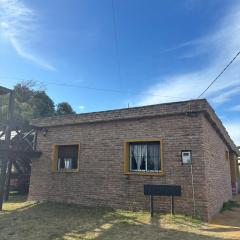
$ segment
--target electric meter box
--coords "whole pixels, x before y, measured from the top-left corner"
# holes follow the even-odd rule
[[[181,152],[181,156],[182,164],[191,164],[192,160],[192,155],[190,150],[184,150]]]

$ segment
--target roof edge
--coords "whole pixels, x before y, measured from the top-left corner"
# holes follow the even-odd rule
[[[213,127],[216,129],[220,136],[231,149],[237,154],[237,148],[220,119],[218,117],[214,110],[211,106],[206,99],[197,99],[193,100],[166,103],[143,106],[139,106],[131,108],[125,108],[95,112],[86,113],[80,114],[75,114],[49,117],[34,119],[31,121],[31,125],[33,125],[39,128],[46,127],[46,128],[83,124],[112,121],[127,120],[142,118],[164,117],[166,116],[184,114],[190,113],[204,112],[205,117],[211,122]]]
[[[99,114],[112,113],[118,111],[125,111],[149,108],[154,107],[167,106],[171,105],[188,103],[201,102],[205,103],[209,105],[206,99],[193,99],[191,100],[181,101],[165,103],[158,104],[154,104],[142,106],[138,106],[125,108],[120,108],[107,110],[90,112],[77,114],[71,114],[54,116],[44,117],[32,119],[30,122],[33,123],[34,126],[38,126],[37,125],[36,123],[40,122],[41,124],[42,120],[48,121],[47,120],[61,119],[69,117],[76,117],[74,118],[80,117],[87,116],[95,114]],[[51,126],[61,126],[59,125],[52,125],[51,123]],[[48,123],[50,124],[49,121]],[[65,124],[60,124],[63,125]]]

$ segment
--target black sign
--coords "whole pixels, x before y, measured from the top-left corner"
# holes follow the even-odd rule
[[[181,196],[181,186],[173,185],[144,185],[144,195],[159,196]]]

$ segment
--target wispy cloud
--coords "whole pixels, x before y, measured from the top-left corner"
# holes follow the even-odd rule
[[[78,107],[80,111],[83,111],[85,108],[85,106],[81,105]]]
[[[36,63],[44,68],[52,71],[56,71],[55,67],[54,67],[45,61],[27,52],[19,43],[15,38],[12,38],[11,37],[10,42],[15,49],[18,54],[22,57],[32,61]]]
[[[234,56],[240,49],[240,3],[230,12],[225,16],[216,28],[209,34],[203,37],[184,43],[172,48],[164,50],[165,52],[172,51],[176,51],[181,48],[188,48],[188,54],[190,49],[192,49],[192,56],[198,56],[195,54],[196,48],[199,53],[207,52],[209,65],[198,71],[188,72],[181,74],[176,73],[169,75],[155,78],[155,84],[144,91],[143,97],[142,97],[136,101],[136,105],[146,105],[174,101],[171,97],[167,98],[160,95],[179,97],[179,101],[182,98],[188,99],[195,98],[202,92]],[[219,104],[230,100],[231,97],[239,93],[240,85],[240,58],[238,58],[231,66],[204,96],[208,98],[209,100]],[[223,93],[226,89],[227,93]]]
[[[231,98],[232,97],[235,95],[240,94],[240,87],[236,87],[238,88],[234,88],[228,91],[226,91],[223,93],[222,93],[219,95],[213,98],[212,101],[213,103],[217,103],[219,104],[229,101]]]
[[[232,107],[231,106],[230,111],[237,111],[238,112],[239,111],[240,113],[240,105],[236,105]]]
[[[18,0],[0,0],[0,35],[9,42],[16,51],[18,55],[24,58],[33,62],[39,66],[48,70],[53,71],[57,70],[53,66],[45,60],[37,56],[29,46],[30,41],[36,36],[38,31],[36,21],[37,15],[34,11]]]
[[[225,126],[228,132],[234,141],[237,146],[240,146],[240,121],[238,122],[229,122],[225,123]]]

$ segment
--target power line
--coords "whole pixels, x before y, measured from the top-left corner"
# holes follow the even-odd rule
[[[73,84],[57,83],[49,83],[47,84],[60,86],[73,87],[82,88],[84,89],[100,91],[116,93],[125,94],[142,95],[154,96],[161,97],[170,98],[183,99],[187,99],[185,98],[170,96],[166,96],[154,94],[146,93],[139,93],[132,91],[127,91],[115,89],[98,88],[94,87],[86,86],[77,85]]]
[[[227,69],[234,61],[240,54],[240,50],[234,57],[226,66],[217,76],[209,85],[198,97],[199,98],[214,84],[217,80]]]
[[[99,91],[116,93],[123,94],[130,94],[143,96],[142,95],[148,96],[161,97],[166,98],[179,99],[186,100],[186,98],[173,96],[169,96],[156,94],[146,93],[141,92],[141,93],[133,91],[126,91],[117,89],[99,88],[96,87],[86,86],[75,84],[60,83],[52,82],[46,83],[42,81],[37,80],[32,78],[33,79],[29,79],[14,77],[1,77],[0,75],[0,79],[14,79],[24,81],[31,81],[36,82],[39,84],[54,85],[64,87],[78,88],[92,90]]]

